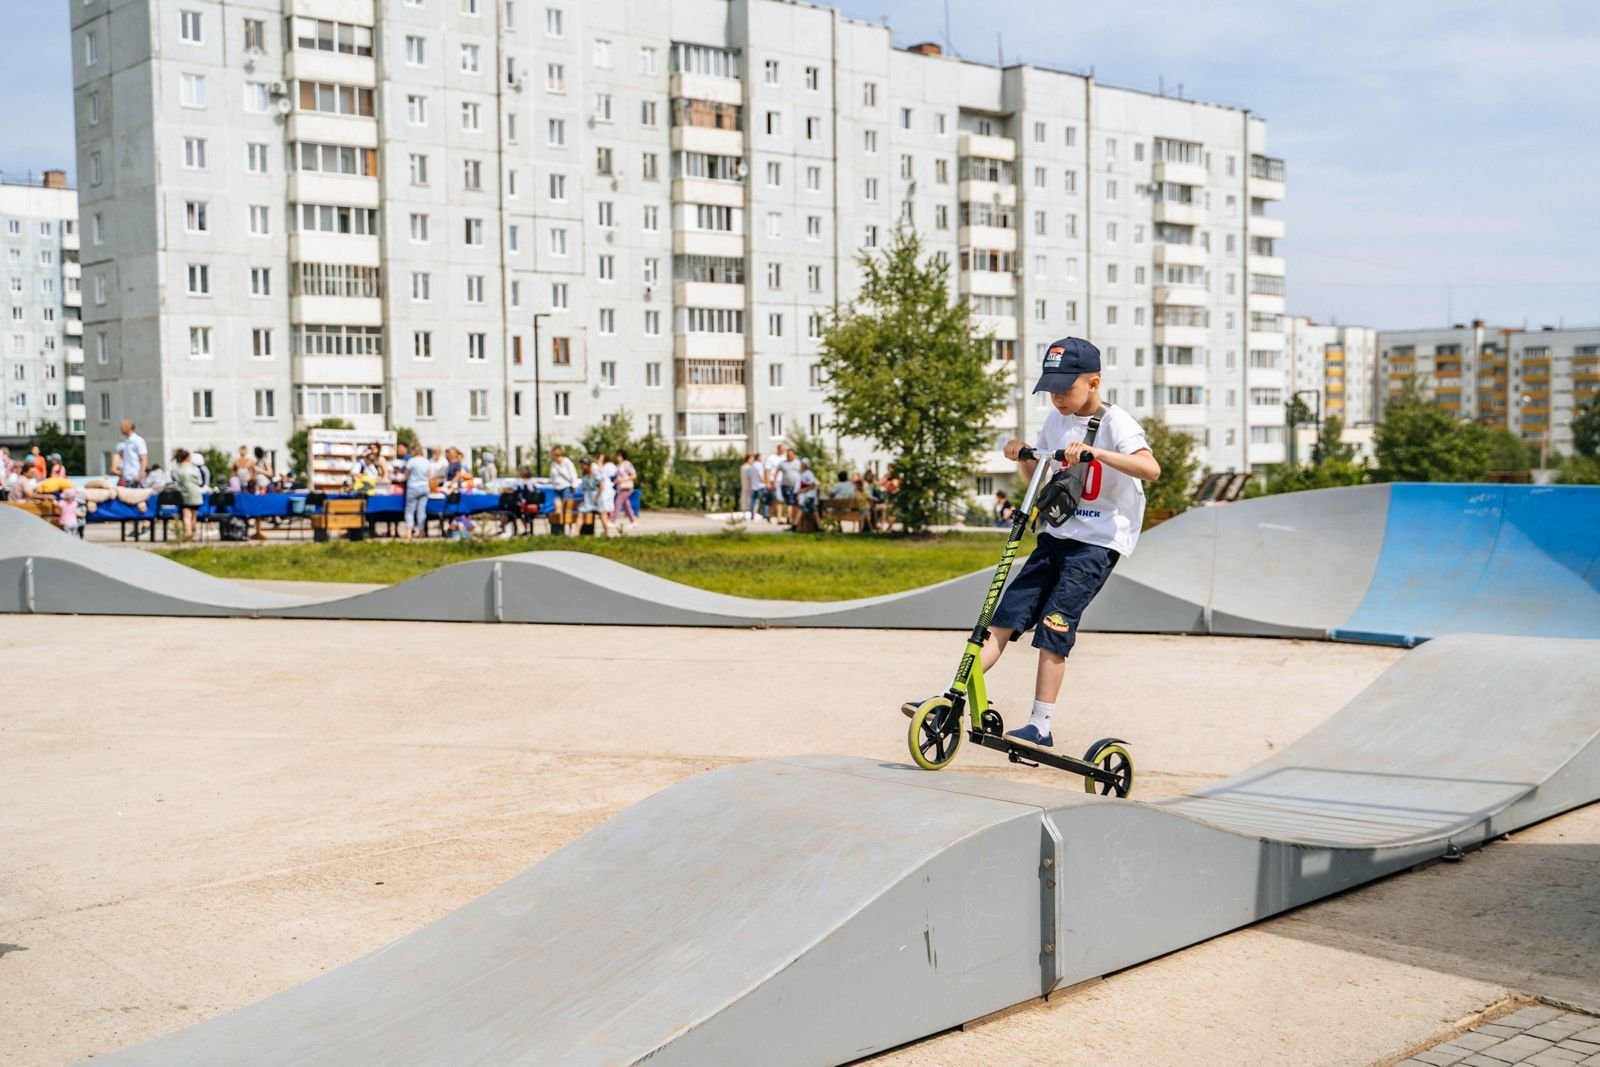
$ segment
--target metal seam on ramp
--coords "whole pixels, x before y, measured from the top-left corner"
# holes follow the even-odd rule
[[[1150,804],[844,757],[792,757],[734,765],[686,780],[635,805],[482,898],[377,952],[261,1002],[97,1060],[114,1064],[566,1064],[843,1063],[1100,976],[1600,799],[1600,642],[1459,635],[1411,651],[1324,724],[1261,764],[1187,796]],[[1379,823],[1353,813],[1372,806],[1412,816]],[[1342,842],[1328,843],[1326,829],[1343,824]]]

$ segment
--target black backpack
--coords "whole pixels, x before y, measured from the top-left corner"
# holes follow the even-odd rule
[[[1082,496],[1088,464],[1079,463],[1064,467],[1056,473],[1039,493],[1035,529],[1042,523],[1049,527],[1063,524],[1073,515]],[[1102,404],[1089,420],[1083,443],[1087,446],[1092,446],[1107,408]]]

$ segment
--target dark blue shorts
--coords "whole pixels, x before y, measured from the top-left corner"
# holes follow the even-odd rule
[[[1034,646],[1067,656],[1075,643],[1078,624],[1083,612],[1104,585],[1120,557],[1113,549],[1050,536],[1040,536],[1034,549],[1002,597],[991,624],[1013,630],[1011,640],[1016,640],[1025,630],[1035,629]]]

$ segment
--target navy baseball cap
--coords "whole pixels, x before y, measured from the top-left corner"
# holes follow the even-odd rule
[[[1068,391],[1079,376],[1086,373],[1098,373],[1101,369],[1101,358],[1099,350],[1087,340],[1074,337],[1068,337],[1052,342],[1046,351],[1041,374],[1033,392],[1047,391],[1054,393],[1063,393]]]

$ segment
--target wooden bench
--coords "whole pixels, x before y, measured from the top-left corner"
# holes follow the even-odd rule
[[[862,509],[851,499],[825,499],[819,501],[818,518],[822,527],[834,529],[843,532],[844,522],[853,522],[858,532],[862,526]]]
[[[362,497],[325,500],[321,511],[311,516],[311,523],[314,541],[327,542],[334,531],[344,531],[348,540],[362,540],[366,527],[366,499]]]
[[[52,517],[58,513],[55,503],[51,501],[20,500],[16,501],[7,500],[2,503],[8,506],[45,518]]]

